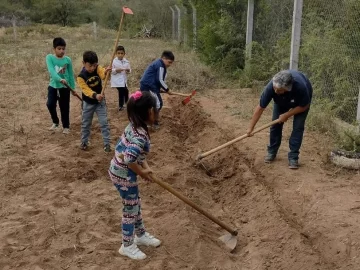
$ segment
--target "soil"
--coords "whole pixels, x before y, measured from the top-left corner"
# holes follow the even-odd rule
[[[106,172],[113,154],[103,153],[101,136],[96,116],[93,123],[91,145],[88,151],[79,150],[81,117],[80,103],[73,97],[71,105],[71,134],[65,135],[60,132],[52,133],[46,129],[51,125],[43,94],[28,98],[25,83],[13,87],[13,93],[5,93],[0,105],[1,120],[0,145],[0,189],[0,269],[29,269],[33,270],[62,269],[232,269],[250,270],[277,269],[360,269],[360,195],[359,173],[333,167],[327,160],[331,144],[324,135],[306,131],[301,154],[301,168],[295,172],[287,168],[287,142],[291,129],[291,120],[287,123],[279,156],[273,164],[265,165],[263,159],[268,139],[268,131],[264,131],[203,159],[202,165],[195,161],[197,155],[245,133],[250,114],[258,98],[246,90],[230,90],[224,89],[198,94],[185,107],[181,103],[182,97],[167,97],[162,114],[161,130],[151,133],[152,148],[148,161],[157,176],[239,232],[237,248],[231,254],[218,239],[225,231],[215,224],[154,183],[140,182],[144,222],[148,231],[163,241],[159,248],[140,247],[149,257],[144,261],[133,261],[119,255],[117,251],[121,244],[121,201]],[[127,124],[126,113],[116,111],[116,91],[107,89],[108,111],[113,145]],[[269,115],[264,115],[261,125],[270,120]]]

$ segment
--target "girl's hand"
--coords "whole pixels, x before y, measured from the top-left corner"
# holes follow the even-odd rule
[[[144,180],[150,182],[152,182],[151,178],[151,174],[154,172],[149,168],[142,170],[142,175],[141,175]]]

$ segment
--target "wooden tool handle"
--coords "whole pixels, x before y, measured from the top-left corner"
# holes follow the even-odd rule
[[[246,138],[249,137],[248,134],[245,134],[232,140],[211,150],[202,154],[200,154],[197,158],[198,160],[203,158],[216,152],[222,149]],[[254,134],[255,134],[271,126],[279,123],[280,121],[277,119],[256,129],[251,133]]]
[[[150,177],[152,181],[156,183],[171,193],[190,206],[195,209],[200,213],[202,214],[224,229],[226,230],[233,235],[237,236],[238,232],[234,230],[224,223],[200,207],[183,195],[181,194],[166,183],[156,178],[155,176],[151,175]]]
[[[75,96],[81,101],[83,101],[81,97],[77,94],[77,92],[73,89],[66,83],[64,85],[73,93],[74,93]]]
[[[171,90],[171,95],[176,95],[180,96],[187,97],[191,96],[191,94],[185,94],[176,92],[172,92]]]
[[[119,27],[116,40],[115,43],[113,53],[111,57],[111,60],[110,67],[112,67],[113,61],[115,57],[117,48],[121,33],[121,29],[122,27],[123,21],[125,14],[125,13],[123,10],[119,25]],[[107,85],[110,76],[110,72],[109,70],[106,74],[104,82],[102,88],[101,95],[103,95]]]

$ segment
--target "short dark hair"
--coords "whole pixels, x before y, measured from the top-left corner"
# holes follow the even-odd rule
[[[134,125],[135,129],[139,128],[141,127],[145,129],[149,136],[149,133],[148,128],[146,123],[149,119],[149,109],[154,108],[155,110],[156,106],[156,102],[154,97],[147,91],[141,92],[142,96],[139,98],[135,100],[135,98],[131,96],[127,103],[127,112],[129,121]]]
[[[163,52],[161,56],[161,58],[163,58],[174,61],[175,59],[175,58],[174,54],[170,51],[166,51],[168,50],[164,51]]]
[[[54,49],[59,46],[63,46],[66,47],[66,43],[64,39],[60,37],[56,37],[55,39],[54,37],[53,43],[53,47]]]
[[[124,46],[120,45],[118,46],[117,47],[116,51],[124,51],[125,54],[125,50]]]
[[[83,54],[83,60],[86,64],[87,63],[93,64],[98,63],[98,57],[96,53],[92,51],[85,51]]]

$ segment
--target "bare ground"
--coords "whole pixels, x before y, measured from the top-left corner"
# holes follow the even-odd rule
[[[359,208],[359,173],[334,168],[326,161],[330,143],[324,135],[306,131],[301,157],[301,169],[295,172],[288,169],[286,155],[289,130],[285,131],[284,142],[277,161],[270,166],[262,163],[268,136],[266,131],[204,159],[203,164],[211,173],[211,178],[195,160],[197,154],[215,147],[245,132],[252,107],[257,99],[246,90],[232,90],[220,89],[207,94],[200,94],[187,106],[182,106],[178,97],[167,98],[163,114],[161,130],[152,134],[152,151],[148,161],[158,176],[219,218],[239,231],[238,246],[234,253],[229,253],[217,238],[226,232],[155,184],[141,183],[143,214],[147,229],[164,241],[160,248],[142,248],[149,258],[139,263],[122,257],[117,253],[121,240],[120,228],[121,202],[106,173],[112,156],[102,152],[102,142],[97,121],[93,125],[90,150],[86,152],[79,150],[80,126],[80,103],[72,98],[72,133],[66,136],[60,133],[50,133],[47,129],[50,123],[44,94],[27,95],[25,81],[11,86],[12,91],[7,91],[0,105],[1,120],[0,195],[0,269],[7,269],[164,269],[341,269],[359,269]],[[127,123],[126,114],[116,110],[116,94],[108,88],[108,111],[113,144]],[[264,123],[270,119],[266,115]]]

